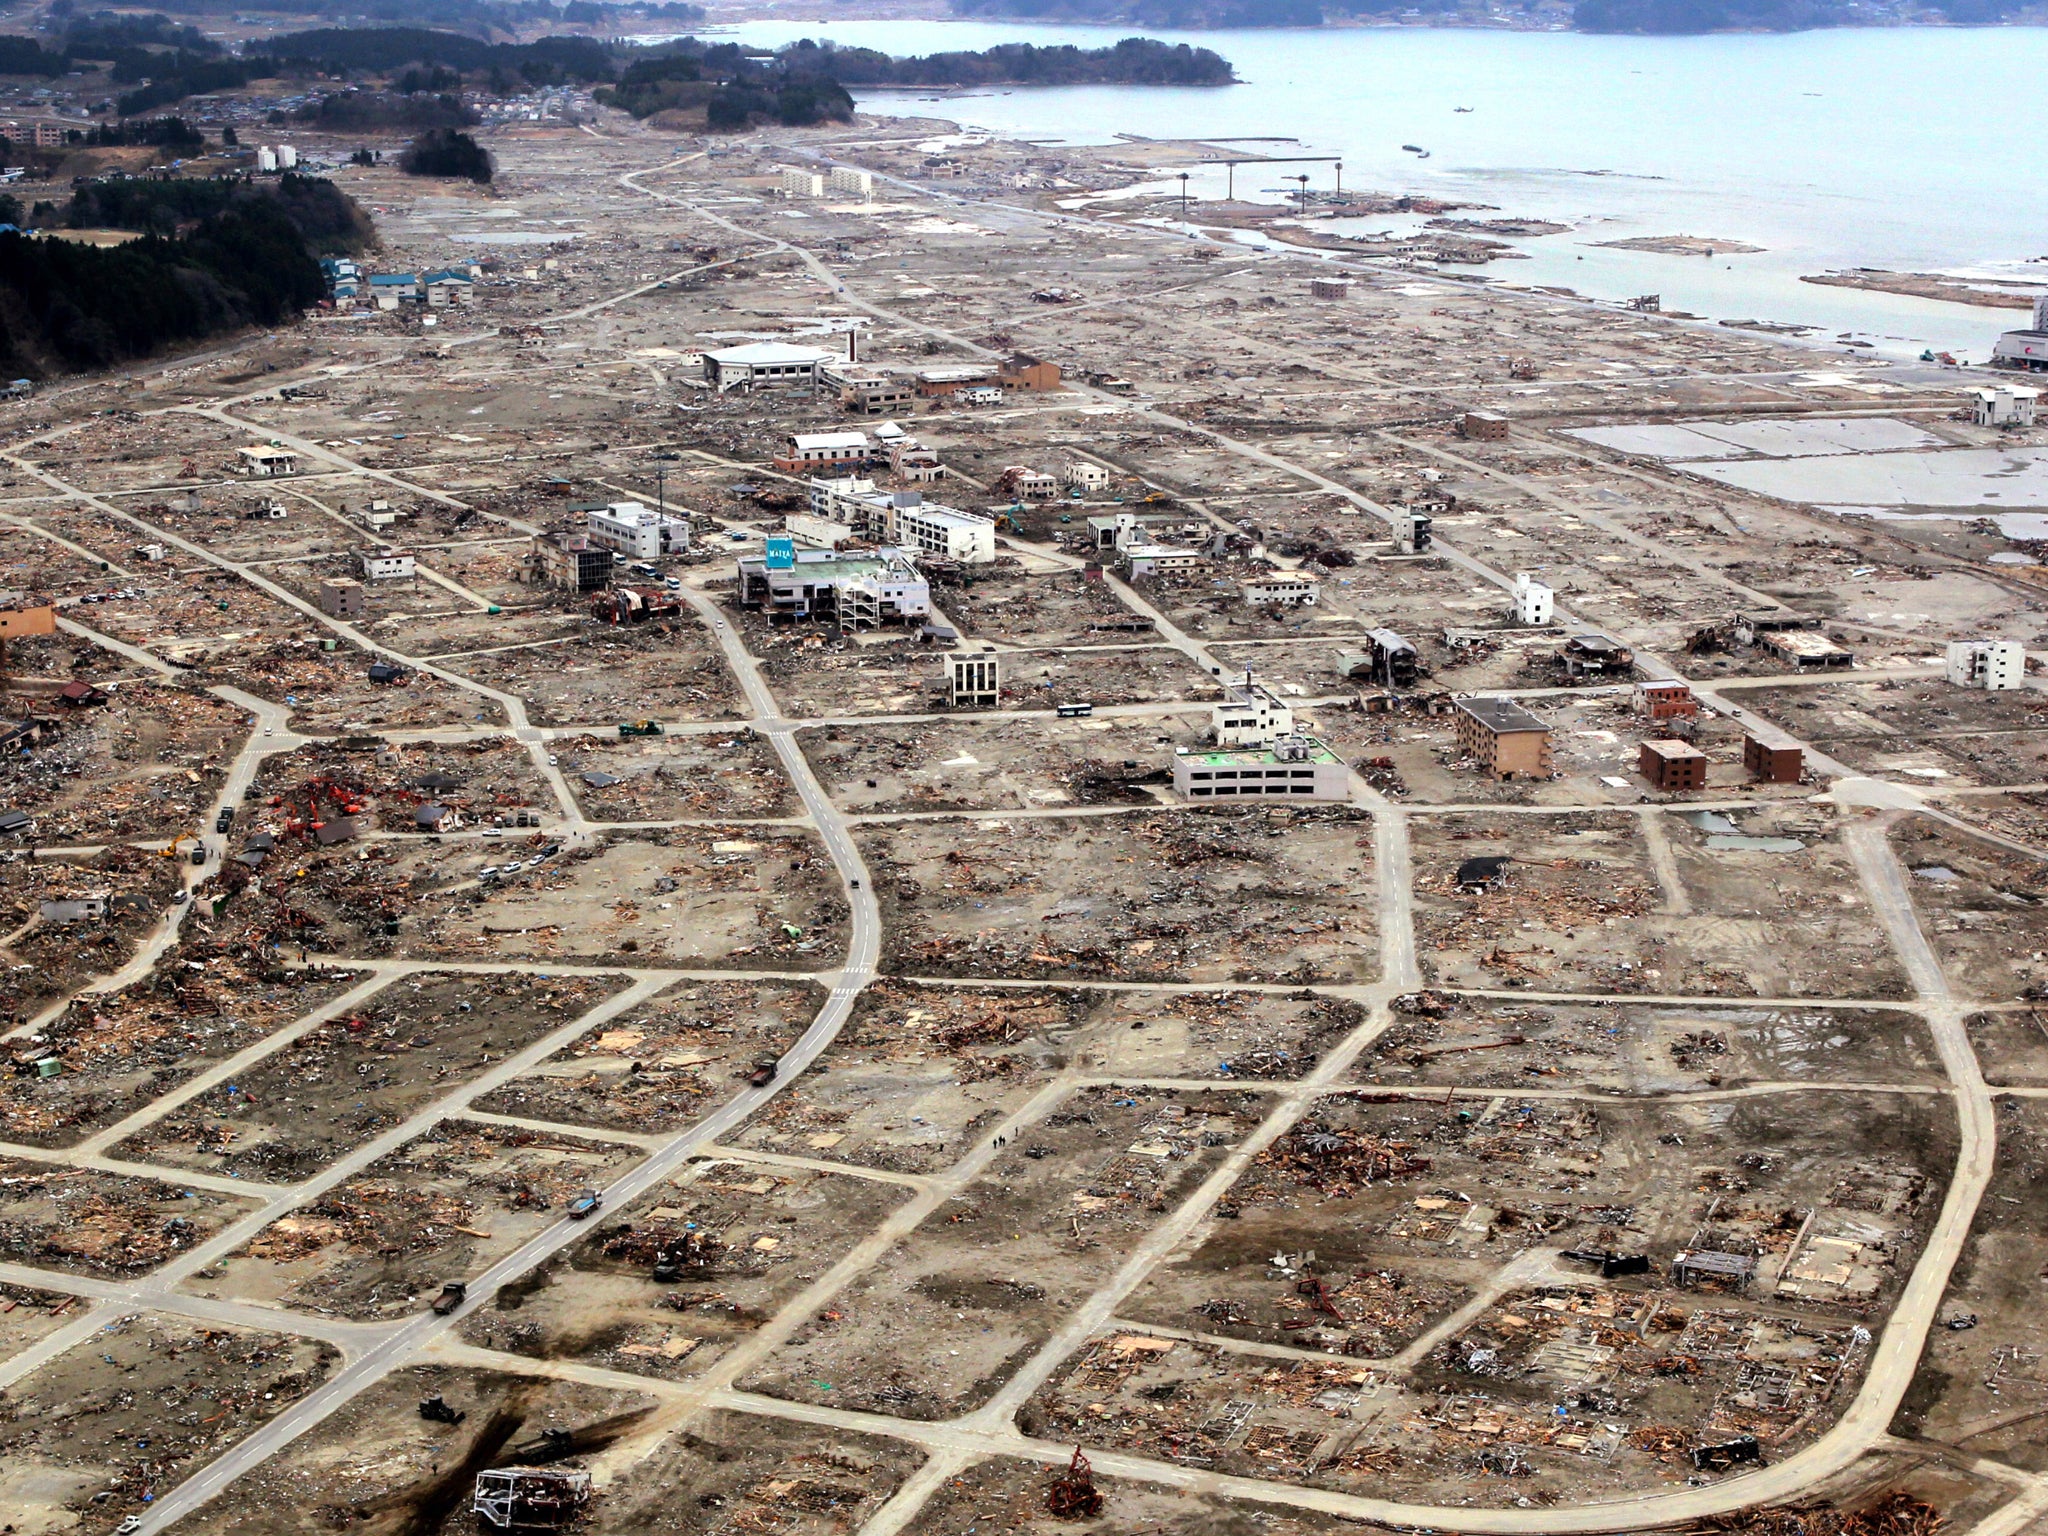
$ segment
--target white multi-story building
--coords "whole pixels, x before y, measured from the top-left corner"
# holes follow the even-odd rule
[[[1087,491],[1097,491],[1107,488],[1111,480],[1111,472],[1104,466],[1089,461],[1077,460],[1066,464],[1063,473],[1064,482],[1069,488]]]
[[[987,564],[996,558],[994,519],[985,515],[920,501],[906,505],[894,505],[890,510],[890,542],[930,555],[964,564]]]
[[[819,198],[826,194],[826,178],[818,173],[792,168],[786,168],[780,172],[780,191],[787,197]]]
[[[766,557],[742,557],[736,564],[738,602],[773,618],[826,621],[850,629],[872,629],[883,623],[929,618],[931,611],[930,586],[907,555],[894,548],[846,555],[820,550],[798,550],[789,564],[770,564]]]
[[[1946,678],[1951,684],[1994,691],[2018,689],[2023,686],[2026,668],[2026,651],[2022,642],[1979,639],[1949,642],[1946,652]]]
[[[1241,581],[1239,585],[1242,598],[1249,605],[1257,607],[1272,606],[1313,606],[1319,601],[1320,581],[1315,576],[1295,571],[1272,571]]]
[[[784,451],[774,462],[776,468],[788,473],[860,464],[870,456],[871,446],[867,434],[857,431],[789,434]]]
[[[1350,799],[1350,774],[1343,760],[1317,739],[1288,734],[1271,741],[1270,745],[1202,752],[1178,749],[1173,763],[1174,789],[1185,798],[1257,797],[1342,801]]]
[[[265,145],[258,148],[257,163],[259,172],[266,173],[276,172],[279,168],[279,161],[277,152],[273,147]]]
[[[361,577],[366,580],[406,579],[416,576],[415,557],[410,552],[389,548],[377,549],[358,549],[356,553]]]
[[[690,546],[690,526],[687,520],[666,516],[660,511],[635,501],[624,501],[601,508],[593,508],[587,514],[587,532],[591,541],[628,557],[645,560],[686,552]]]
[[[988,563],[996,558],[994,521],[988,516],[925,501],[919,491],[880,492],[872,480],[849,477],[831,480],[814,478],[808,484],[811,517],[846,526],[867,539],[966,564]]]
[[[874,179],[871,172],[850,167],[836,166],[831,169],[826,178],[826,190],[830,195],[857,198],[864,201],[873,199]]]
[[[276,159],[278,168],[282,170],[291,170],[297,167],[299,160],[298,152],[295,146],[288,144],[280,144],[276,149]]]
[[[1133,579],[1148,578],[1155,575],[1198,570],[1209,564],[1207,557],[1198,551],[1140,540],[1127,543],[1121,548],[1128,573]]]
[[[1516,572],[1513,594],[1514,614],[1516,622],[1523,625],[1539,626],[1551,624],[1554,610],[1554,592],[1548,586],[1535,580],[1527,572]]]
[[[2036,422],[2039,391],[2031,388],[1999,387],[1981,387],[1973,392],[1972,418],[1975,424],[1982,426],[2031,426]]]
[[[1212,706],[1212,733],[1217,746],[1228,749],[1265,746],[1279,737],[1292,734],[1294,725],[1291,706],[1263,685],[1253,682],[1248,674],[1241,682],[1224,684],[1225,700]]]
[[[831,550],[836,549],[855,540],[856,529],[849,523],[808,513],[791,513],[785,515],[785,528],[794,543],[802,547]]]

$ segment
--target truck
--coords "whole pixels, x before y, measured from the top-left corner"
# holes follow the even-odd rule
[[[618,726],[618,733],[621,738],[650,737],[659,737],[665,734],[664,729],[659,723],[648,719],[623,723]]]
[[[585,1219],[602,1205],[602,1195],[596,1189],[585,1189],[568,1203],[567,1212],[569,1219],[580,1221]]]
[[[447,1282],[443,1287],[440,1293],[431,1304],[431,1310],[438,1316],[448,1316],[462,1303],[466,1296],[466,1282]]]
[[[779,1072],[779,1061],[772,1059],[768,1059],[757,1062],[748,1079],[751,1087],[764,1087],[773,1082]]]

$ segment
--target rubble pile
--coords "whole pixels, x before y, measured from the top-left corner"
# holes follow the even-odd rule
[[[596,1004],[620,985],[616,977],[572,974],[542,977],[508,974],[483,976],[428,975],[406,978],[384,989],[359,1011],[323,1021],[228,1082],[218,1084],[123,1141],[124,1155],[259,1179],[289,1181],[303,1178],[346,1150],[402,1121],[421,1104],[442,1091],[449,1073],[472,1070],[484,1056],[502,1058]]]
[[[1853,1510],[1826,1503],[1770,1506],[1702,1520],[1687,1529],[1696,1536],[1932,1536],[1949,1523],[1935,1507],[1900,1490],[1892,1490]]]
[[[648,1008],[602,1025],[530,1074],[497,1088],[476,1102],[480,1110],[529,1118],[647,1132],[674,1131],[694,1119],[710,1096],[729,1090],[732,1077],[749,1069],[756,1057],[780,1053],[814,1016],[818,1002],[812,989],[797,983],[735,981],[690,983]]]
[[[12,1472],[63,1492],[49,1496],[73,1529],[103,1533],[112,1530],[121,1511],[146,1510],[147,1502],[284,1410],[323,1380],[340,1358],[332,1345],[280,1335],[205,1327],[146,1313],[120,1318],[95,1332],[90,1341],[12,1385],[0,1405],[0,1435]]]
[[[790,815],[795,799],[772,746],[762,738],[742,731],[730,737],[693,736],[668,744],[644,743],[634,750],[590,736],[561,743],[562,763],[587,817],[605,822],[638,823],[689,818],[774,818]]]
[[[708,720],[732,717],[741,711],[738,686],[703,628],[692,620],[627,627],[602,625],[559,644],[537,649],[481,652],[449,660],[448,668],[489,687],[521,698],[534,725],[563,726],[637,720],[642,718]]]
[[[234,1212],[230,1201],[155,1181],[0,1158],[0,1255],[19,1263],[110,1278],[142,1274],[213,1235]]]
[[[79,845],[104,840],[167,837],[197,831],[220,789],[228,761],[246,733],[245,716],[225,702],[201,692],[131,678],[108,691],[105,705],[77,710],[54,708],[48,700],[31,700],[46,728],[30,750],[0,754],[0,806],[27,811],[35,820],[35,841],[45,846]],[[8,709],[0,709],[0,724],[7,724]]]
[[[156,1097],[308,1012],[356,979],[347,972],[286,969],[263,951],[191,940],[165,953],[147,980],[113,993],[88,993],[74,999],[60,1016],[35,1033],[6,1042],[8,1072],[0,1082],[0,1137],[33,1145],[62,1145],[130,1113],[138,1102]]]
[[[1339,1199],[1372,1182],[1428,1172],[1432,1165],[1430,1157],[1418,1155],[1414,1144],[1330,1127],[1306,1118],[1256,1159],[1260,1166],[1276,1171],[1296,1184]]]
[[[451,813],[438,830],[454,831],[466,824],[505,824],[516,810],[553,804],[547,786],[534,769],[532,757],[520,743],[500,738],[454,743],[423,741],[395,747],[376,737],[353,737],[267,758],[249,796],[257,817],[252,825],[280,837],[301,834],[317,803],[320,816],[347,810],[330,791],[344,789],[347,803],[362,806],[356,814],[387,831],[419,832],[416,813],[422,805],[439,804]]]

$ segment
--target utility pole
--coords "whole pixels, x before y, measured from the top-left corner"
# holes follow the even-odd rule
[[[1304,173],[1292,178],[1300,184],[1300,204],[1301,210],[1305,215],[1307,206],[1307,191],[1310,177]]]
[[[1180,184],[1181,219],[1184,225],[1187,220],[1187,207],[1188,185],[1191,173],[1181,172],[1178,177]]]
[[[1341,180],[1342,162],[1340,158],[1334,165],[1336,181],[1335,189],[1337,198],[1341,201],[1342,197],[1342,184]]]

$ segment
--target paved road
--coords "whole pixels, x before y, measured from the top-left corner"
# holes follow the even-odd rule
[[[622,1206],[658,1185],[758,1112],[821,1054],[844,1026],[861,991],[873,977],[880,944],[879,914],[867,874],[850,833],[790,736],[789,722],[781,720],[754,661],[706,598],[691,592],[688,597],[710,624],[756,715],[758,727],[768,734],[839,871],[853,915],[848,957],[811,1026],[783,1056],[779,1077],[765,1088],[743,1090],[691,1128],[673,1138],[606,1189],[606,1203]],[[472,1281],[464,1305],[447,1319],[426,1312],[380,1332],[313,1392],[151,1505],[141,1528],[145,1534],[165,1529],[280,1451],[367,1388],[407,1363],[497,1291],[583,1236],[588,1229],[563,1217]],[[521,1053],[265,1209],[244,1220],[158,1274],[159,1287],[172,1285],[234,1249],[277,1216],[356,1170],[425,1128],[417,1122],[437,1120],[555,1052],[596,1022],[642,1003],[666,983],[650,977]]]

